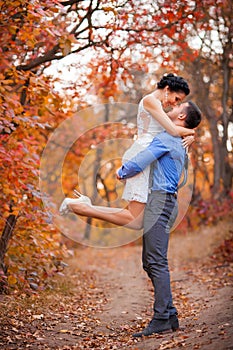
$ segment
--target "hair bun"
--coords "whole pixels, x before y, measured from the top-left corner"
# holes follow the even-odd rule
[[[165,73],[163,77],[164,77],[167,78],[165,77],[170,78],[175,77],[177,76],[172,73],[166,73],[166,75]]]
[[[162,89],[168,86],[171,91],[183,91],[187,96],[190,92],[190,90],[187,82],[186,81],[186,80],[179,76],[175,75],[172,73],[167,73],[169,74],[164,74],[164,76],[162,78],[157,84],[158,89]]]

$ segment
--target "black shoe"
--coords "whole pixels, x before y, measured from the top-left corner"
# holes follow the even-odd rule
[[[156,319],[153,318],[150,322],[148,326],[141,332],[133,334],[133,337],[137,337],[148,336],[157,333],[161,333],[169,331],[176,331],[179,327],[179,323],[178,319],[176,315],[172,315],[169,319],[166,320]]]
[[[169,319],[167,320],[161,320],[155,319],[153,318],[150,322],[148,326],[141,332],[133,334],[133,337],[136,337],[149,336],[156,333],[161,333],[172,329],[171,322],[170,324]]]
[[[171,316],[170,315],[169,321],[171,325],[173,331],[177,331],[179,328],[179,321],[176,314],[175,314]]]

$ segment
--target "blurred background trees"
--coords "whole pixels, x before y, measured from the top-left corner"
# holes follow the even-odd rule
[[[43,209],[39,187],[39,171],[40,159],[49,137],[62,121],[73,116],[76,112],[99,103],[112,103],[116,102],[137,103],[144,94],[154,89],[156,82],[164,73],[175,72],[188,80],[191,87],[191,97],[202,109],[204,120],[197,132],[197,141],[192,150],[192,159],[194,167],[194,185],[193,200],[187,223],[213,222],[220,216],[229,215],[232,203],[232,143],[233,131],[232,100],[232,2],[228,0],[160,1],[129,0],[109,1],[88,0],[46,1],[17,0],[13,1],[0,1],[1,32],[0,41],[0,90],[1,168],[1,224],[0,253],[1,287],[4,291],[7,285],[22,287],[29,290],[37,290],[45,284],[46,278],[61,269],[63,246],[57,229],[52,223],[49,213]],[[84,151],[103,140],[103,135],[111,138],[111,132],[94,131],[85,135],[71,151],[70,164],[80,164]],[[98,178],[101,196],[106,199],[114,197],[115,185],[112,174],[106,183],[100,172]],[[64,194],[69,194],[77,184],[77,178],[69,173],[69,181],[63,183]],[[123,133],[126,137],[133,137],[132,126],[125,125]],[[55,187],[58,180],[52,168],[51,177]],[[64,180],[70,167],[64,166]],[[103,121],[108,122],[108,114],[106,110]],[[136,115],[132,115],[133,123]]]

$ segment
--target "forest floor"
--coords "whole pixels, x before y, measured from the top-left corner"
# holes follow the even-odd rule
[[[153,297],[151,284],[141,266],[141,244],[129,245],[111,249],[99,249],[82,246],[74,251],[74,255],[67,260],[69,265],[65,270],[64,275],[57,278],[52,282],[50,290],[29,296],[25,293],[0,296],[1,317],[0,326],[0,348],[5,350],[12,349],[63,349],[102,349],[161,350],[170,349],[233,350],[233,258],[232,221],[230,219],[212,227],[206,227],[196,232],[185,234],[176,233],[171,235],[169,251],[169,259],[174,303],[179,312],[180,329],[176,332],[135,339],[131,335],[147,325],[152,315],[152,305]]]

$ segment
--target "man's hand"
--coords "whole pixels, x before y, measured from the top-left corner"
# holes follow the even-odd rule
[[[116,174],[116,178],[123,183],[127,182],[126,181],[125,179],[121,179],[118,173],[118,172],[120,168],[118,170],[117,168]]]
[[[118,172],[120,169],[121,168],[117,169],[116,174],[116,178],[119,180],[121,180],[120,176],[119,176]]]

